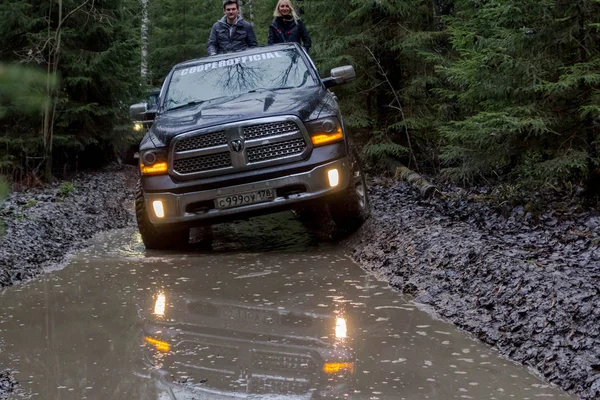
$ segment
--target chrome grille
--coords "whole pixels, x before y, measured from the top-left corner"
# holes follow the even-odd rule
[[[248,149],[247,152],[249,162],[254,162],[265,161],[300,153],[306,148],[306,144],[303,138],[296,139],[290,140],[283,142],[260,146]]]
[[[202,134],[194,136],[181,140],[176,144],[175,151],[179,152],[200,149],[212,147],[227,144],[227,139],[225,131],[213,132],[215,133]]]
[[[308,392],[311,387],[310,382],[306,380],[284,379],[277,379],[265,377],[252,377],[250,382],[249,389],[249,393],[264,394],[270,393],[287,394],[291,393],[298,394]]]
[[[183,174],[226,168],[231,166],[231,160],[229,151],[220,153],[196,157],[176,160],[174,163],[173,170],[178,173]]]
[[[180,179],[195,179],[223,174],[255,169],[299,161],[305,158],[312,149],[312,145],[300,119],[295,116],[268,117],[247,121],[242,121],[199,130],[175,137],[172,142],[169,156],[170,164],[169,172]]]
[[[289,121],[280,121],[282,122],[277,122],[248,126],[243,128],[244,136],[247,140],[249,140],[279,135],[292,132],[295,132],[299,130],[297,125],[293,122]]]
[[[308,355],[296,354],[284,354],[258,351],[254,353],[252,361],[252,366],[261,370],[276,371],[315,371],[316,366],[312,358]]]

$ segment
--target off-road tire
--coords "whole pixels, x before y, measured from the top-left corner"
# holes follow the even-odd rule
[[[359,161],[358,157],[355,152],[351,152],[351,159],[352,167],[349,186],[346,189],[332,196],[328,204],[331,217],[337,228],[345,232],[353,232],[359,228],[370,216],[370,204],[366,182],[366,179]]]
[[[146,210],[143,191],[141,185],[139,181],[136,189],[135,204],[136,217],[139,231],[143,242],[147,250],[164,250],[184,247],[189,244],[189,228],[166,229],[154,226],[149,219]]]

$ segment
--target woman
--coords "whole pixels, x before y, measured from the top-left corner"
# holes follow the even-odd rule
[[[296,42],[300,44],[309,52],[311,45],[311,40],[308,32],[304,24],[297,14],[290,0],[279,0],[275,8],[274,15],[274,19],[269,27],[268,40],[268,44],[272,44],[290,42]]]

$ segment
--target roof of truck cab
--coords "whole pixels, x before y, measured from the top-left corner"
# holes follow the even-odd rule
[[[173,68],[181,68],[190,65],[194,65],[200,62],[217,62],[221,60],[231,59],[232,56],[239,57],[264,53],[266,51],[271,51],[286,50],[290,49],[295,48],[299,49],[301,47],[296,43],[280,43],[282,44],[266,45],[260,46],[241,51],[228,53],[219,54],[214,56],[210,56],[193,59],[180,63],[176,64]]]

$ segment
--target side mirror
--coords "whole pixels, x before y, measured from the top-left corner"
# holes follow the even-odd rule
[[[331,69],[330,78],[323,79],[323,82],[327,88],[328,88],[349,82],[355,79],[356,75],[354,68],[350,65],[346,66],[343,66]]]
[[[130,118],[134,121],[142,121],[146,119],[145,113],[147,112],[147,103],[145,102],[141,102],[143,103],[139,103],[131,105],[129,109],[129,114]]]

